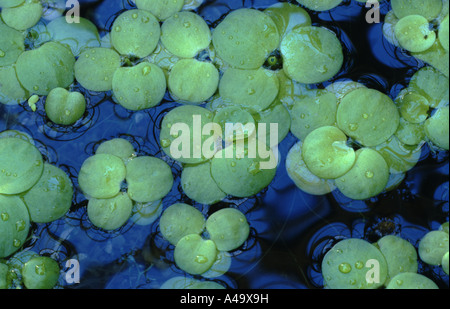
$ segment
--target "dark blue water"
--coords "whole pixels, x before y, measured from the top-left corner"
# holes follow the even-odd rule
[[[177,104],[167,96],[160,106],[146,111],[130,112],[112,102],[109,93],[90,93],[74,84],[74,88],[84,93],[88,100],[88,109],[84,118],[73,127],[67,128],[54,125],[46,119],[42,99],[38,104],[38,110],[35,114],[25,105],[13,107],[0,105],[0,130],[15,129],[27,132],[35,139],[46,160],[64,169],[77,187],[77,174],[82,164],[102,141],[118,137],[130,139],[140,155],[150,155],[162,158],[172,166],[176,179],[172,192],[162,201],[165,208],[178,201],[193,204],[207,215],[224,207],[237,206],[245,213],[251,226],[251,237],[242,247],[233,252],[231,269],[224,275],[214,280],[229,288],[286,288],[307,289],[322,288],[320,264],[325,252],[342,238],[355,237],[374,242],[386,234],[397,234],[416,246],[423,235],[448,220],[449,208],[449,173],[448,152],[436,153],[424,146],[421,160],[397,189],[367,201],[352,201],[336,192],[323,196],[311,196],[297,189],[287,175],[283,159],[273,184],[256,197],[242,200],[231,199],[212,206],[197,205],[183,194],[180,183],[181,166],[164,156],[159,145],[159,128],[164,115]],[[81,284],[69,285],[61,277],[60,284],[68,288],[158,288],[164,281],[178,275],[185,275],[173,264],[173,247],[162,239],[157,222],[150,226],[138,226],[130,222],[119,230],[110,233],[94,228],[87,218],[85,198],[77,188],[72,208],[66,217],[50,224],[32,226],[32,237],[24,247],[56,258],[64,269],[66,259],[77,259],[81,264]],[[383,37],[380,24],[367,24],[364,18],[367,10],[360,2],[346,0],[341,6],[328,12],[311,14],[314,23],[334,30],[344,44],[346,57],[343,69],[331,82],[343,78],[350,78],[394,97],[408,82],[410,77],[424,64],[391,45]],[[125,9],[132,8],[132,4],[121,0],[82,1],[82,16],[90,19],[101,29],[107,31],[118,14]],[[273,0],[248,1],[223,0],[206,2],[196,11],[212,26],[216,25],[231,10],[246,7],[263,9],[277,2]],[[439,268],[421,264],[419,271],[433,280],[442,288],[448,288],[448,279]],[[297,140],[290,134],[280,145],[282,159]],[[383,1],[381,7],[382,14],[389,12],[389,1]],[[326,87],[326,82],[316,87]]]

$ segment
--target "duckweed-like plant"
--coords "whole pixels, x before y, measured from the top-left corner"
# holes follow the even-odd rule
[[[160,220],[160,227],[163,237],[173,245],[175,246],[174,253],[174,260],[177,266],[188,273],[194,275],[201,275],[207,277],[214,277],[219,276],[228,271],[231,262],[226,252],[235,250],[242,246],[248,239],[250,231],[250,227],[244,214],[240,211],[234,208],[225,208],[214,213],[206,219],[202,213],[194,207],[183,203],[177,203],[167,208],[163,213]],[[207,236],[203,234],[206,230]]]
[[[119,137],[101,144],[95,154],[84,161],[78,176],[78,181],[81,189],[88,199],[88,216],[94,226],[106,230],[114,230],[123,226],[133,214],[133,208],[136,203],[143,204],[159,201],[171,191],[174,181],[171,169],[168,164],[159,158],[147,156],[136,156],[134,148],[130,142]],[[121,189],[126,181],[126,190]]]

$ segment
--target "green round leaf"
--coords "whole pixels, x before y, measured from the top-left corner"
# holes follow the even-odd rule
[[[225,208],[214,213],[206,220],[206,228],[209,234],[210,239],[215,243],[218,250],[221,251],[232,251],[238,248],[248,239],[250,228],[245,215],[239,210],[232,208]]]
[[[119,193],[118,195],[112,198],[108,199],[90,199],[88,203],[87,212],[89,219],[96,227],[101,228],[105,230],[114,230],[119,228],[123,226],[128,220],[132,214],[133,203],[126,193]]]
[[[426,121],[424,126],[426,135],[435,145],[446,150],[449,150],[449,106],[447,106],[440,108]]]
[[[270,53],[278,47],[280,39],[277,27],[271,18],[262,12],[255,9],[250,9],[244,8],[231,11],[225,18],[213,31],[212,38],[214,46],[220,58],[230,65],[235,68],[248,69],[257,69],[261,67]]]
[[[54,260],[48,257],[36,257],[27,262],[23,267],[22,271],[23,279],[24,284],[27,289],[51,289],[55,287],[59,279],[60,272],[60,268],[58,263]]]
[[[165,1],[157,0],[135,0],[138,9],[146,10],[152,13],[156,17],[160,20],[163,21],[168,18],[180,11],[181,11],[185,3],[185,0],[163,0]]]
[[[24,101],[30,96],[27,90],[25,90],[18,80],[14,66],[10,66],[2,67],[0,65],[0,83],[2,86],[0,90],[0,103],[8,105],[14,105],[19,104]]]
[[[164,152],[172,158],[180,162],[190,164],[196,164],[204,162],[212,157],[215,153],[205,153],[205,149],[211,150],[209,147],[215,146],[217,141],[221,137],[214,132],[208,132],[202,133],[205,126],[213,120],[213,113],[205,108],[197,106],[184,105],[175,108],[165,115],[161,126],[160,141]]]
[[[308,135],[310,133],[316,129],[325,126],[334,126],[336,122],[336,116],[338,103],[336,97],[333,93],[326,91],[317,91],[317,95],[310,97],[298,98],[290,111],[291,123],[291,131],[295,136],[301,140],[304,140]]]
[[[166,87],[167,87],[165,74],[158,66],[147,62],[143,62],[133,67],[122,67],[117,69],[113,75],[112,86],[114,97],[119,104],[128,109],[135,111],[147,109],[158,105],[162,100],[166,92]]]
[[[392,279],[386,287],[386,289],[406,289],[410,290],[415,289],[427,289],[425,290],[434,289],[438,289],[438,287],[432,280],[428,278],[423,275],[416,273],[400,273]]]
[[[370,147],[381,144],[389,139],[398,129],[400,116],[396,106],[392,100],[386,95],[376,90],[363,88],[359,88],[352,91],[343,98],[338,108],[337,115],[337,121],[338,127],[348,135],[365,146]]]
[[[107,154],[114,155],[120,158],[126,162],[135,154],[135,150],[133,145],[127,140],[122,138],[117,138],[110,140],[106,141],[99,145],[96,151],[96,154]]]
[[[276,75],[271,71],[261,68],[260,69],[254,70],[228,69],[221,78],[219,86],[219,92],[224,101],[238,107],[242,107],[257,112],[264,110],[270,106],[277,97],[279,89],[279,81]]]
[[[74,67],[76,80],[85,88],[92,91],[108,91],[112,89],[112,82],[115,71],[121,66],[121,60],[119,54],[113,50],[108,48],[93,48],[82,52],[76,62]]]
[[[182,59],[175,64],[171,69],[169,73],[168,84],[169,89],[173,97],[179,102],[184,103],[200,104],[212,97],[216,91],[219,84],[219,72],[213,64],[208,62],[203,62],[193,59]]]
[[[74,70],[75,58],[69,48],[57,42],[49,42],[36,49],[26,51],[19,56],[16,64],[17,76],[23,87],[32,93],[39,95],[48,95],[51,90],[58,87],[66,88],[72,84],[74,80]]]
[[[347,137],[342,131],[335,127],[330,126],[326,126],[317,129],[310,133],[305,139],[302,148],[302,156],[305,163],[309,170],[315,175],[320,178],[329,179],[335,179],[344,175],[352,168],[356,158],[355,152],[352,148],[347,146]]]
[[[0,238],[0,258],[6,258],[20,249],[26,241],[30,227],[30,218],[28,210],[26,206],[18,196],[8,196],[0,195],[0,235],[3,235]]]
[[[431,0],[427,1],[417,0],[391,0],[392,8],[396,16],[400,19],[407,16],[416,14],[423,16],[430,21],[437,17],[441,11],[443,6],[442,0]]]
[[[21,31],[27,30],[37,24],[41,17],[43,13],[43,6],[39,0],[27,0],[22,4],[15,7],[6,8],[2,8],[1,17],[5,23],[12,28]]]
[[[14,29],[4,24],[0,24],[0,33],[2,34],[0,37],[0,67],[7,66],[15,63],[19,56],[23,53],[25,49],[24,42],[24,38],[21,32]]]
[[[151,54],[155,49],[159,41],[161,32],[159,22],[154,15],[149,12],[144,10],[135,9],[133,10],[128,10],[119,15],[112,25],[111,38],[112,46],[122,55],[133,56],[143,58]]]
[[[249,197],[256,194],[268,186],[275,177],[277,164],[274,153],[266,144],[252,138],[248,140],[237,141],[217,153],[211,162],[211,173],[219,188],[227,194],[237,197]]]
[[[199,235],[195,234],[191,234],[180,239],[177,244],[174,251],[174,259],[177,266],[184,271],[193,275],[199,275],[204,273],[210,269],[216,260],[217,256],[217,249],[215,243],[211,240],[205,240]]]
[[[50,91],[47,97],[45,103],[45,110],[48,117],[51,121],[57,124],[64,125],[71,125],[75,124],[78,120],[82,118],[86,110],[86,100],[83,94],[79,92],[70,92],[63,88],[55,88]]]
[[[166,162],[158,158],[145,156],[135,158],[128,163],[126,169],[127,169],[126,180],[128,187],[128,194],[132,200],[143,203],[156,201],[161,199],[167,195],[172,188],[174,180],[171,168]]]
[[[334,289],[376,289],[382,286],[386,280],[388,272],[388,266],[386,260],[381,252],[373,245],[366,241],[361,239],[352,238],[343,240],[337,243],[331,250],[327,252],[322,262],[322,273],[324,280],[324,284],[327,288]],[[377,278],[372,277],[371,270],[374,265],[377,265],[374,276]],[[374,280],[366,280],[370,278]]]
[[[303,142],[300,141],[291,148],[286,158],[286,167],[288,175],[298,188],[305,192],[309,194],[316,195],[324,195],[334,191],[336,187],[333,180],[326,179],[320,178],[313,174],[307,167],[303,159],[302,154],[302,148]]]
[[[432,30],[431,30],[427,19],[420,15],[409,15],[401,18],[395,26],[394,32],[397,39],[401,47],[411,52],[422,52],[427,50],[433,45],[436,40],[436,33]]]
[[[404,239],[400,237],[392,235],[387,235],[378,240],[377,245],[385,258],[387,262],[388,266],[388,280],[394,278],[397,274],[406,272],[410,272],[414,273],[418,271],[418,258],[417,253],[415,247],[411,243]]]
[[[176,245],[182,238],[188,235],[195,234],[199,235],[204,231],[206,220],[202,213],[194,207],[183,203],[176,203],[167,208],[163,213],[160,219],[160,223],[159,224],[161,232],[164,238],[169,241],[172,245]]]
[[[334,8],[338,6],[343,1],[341,0],[296,0],[298,3],[314,11],[326,11]]]
[[[0,194],[7,194],[9,195],[22,193],[28,190],[37,183],[41,176],[44,168],[43,159],[41,154],[37,148],[29,142],[19,138],[0,138]]]
[[[72,182],[65,172],[59,168],[45,162],[43,173],[39,181],[22,197],[30,213],[31,221],[38,223],[46,223],[54,221],[64,216],[69,210],[72,204],[73,193],[74,193]]]
[[[73,54],[77,57],[84,51],[90,48],[95,48],[100,47],[100,36],[97,27],[92,22],[87,19],[80,17],[79,23],[68,23],[65,16],[62,16],[51,21],[47,26],[47,28],[51,36],[52,40],[69,46],[71,49]]]
[[[198,165],[194,165],[190,166],[188,165],[184,167],[181,177],[181,183],[184,193],[190,198],[196,202],[203,204],[210,205],[214,204],[220,201],[226,197],[226,195],[217,185],[211,175],[211,165],[210,160],[206,162]]]
[[[181,58],[193,58],[202,50],[206,49],[210,45],[211,39],[211,32],[208,26],[202,17],[192,12],[183,11],[175,14],[164,21],[164,22],[161,28],[161,42],[169,52]]]
[[[345,196],[357,200],[363,200],[371,198],[381,193],[387,185],[389,180],[389,169],[388,165],[381,154],[374,150],[369,148],[361,148],[356,153],[356,161],[352,168],[344,175],[336,179],[336,186]]]
[[[284,69],[285,73],[292,79],[298,82],[308,84],[320,83],[329,80],[338,73],[342,66],[344,58],[341,43],[334,33],[328,29],[314,26],[301,26],[295,28],[287,34],[281,43],[280,49],[283,57]]]
[[[443,256],[448,252],[449,246],[449,234],[442,231],[429,231],[420,241],[418,250],[420,259],[424,262],[431,265],[440,265],[442,261]]]
[[[126,168],[122,159],[113,155],[105,154],[97,154],[85,160],[80,170],[78,177],[78,182],[83,192],[87,198],[106,199],[115,197],[120,191],[122,182],[125,180],[126,174]]]

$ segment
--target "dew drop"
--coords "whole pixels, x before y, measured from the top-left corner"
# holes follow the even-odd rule
[[[21,241],[17,239],[14,239],[13,242],[13,246],[17,248],[21,246]]]
[[[345,263],[341,263],[338,268],[341,273],[346,274],[350,272],[351,270],[352,269],[350,264],[343,262]]]
[[[2,213],[1,215],[1,219],[4,221],[8,221],[9,217],[8,213]]]
[[[374,173],[371,171],[367,171],[365,174],[366,177],[370,179],[374,177]]]
[[[167,139],[165,139],[161,141],[161,146],[164,148],[166,148],[170,146],[171,145],[171,141]]]
[[[200,264],[204,264],[208,262],[208,258],[204,256],[200,255],[199,255],[195,258],[195,262],[199,263]]]
[[[24,220],[20,220],[16,222],[15,227],[16,225],[16,230],[19,232],[23,231],[24,229],[25,231],[26,224]]]
[[[248,168],[248,172],[252,175],[256,175],[261,172],[261,169],[259,168],[259,164],[255,162],[256,163],[254,163]]]
[[[349,127],[350,131],[356,131],[358,128],[358,124],[350,124]]]
[[[150,74],[151,70],[151,67],[149,66],[145,66],[142,71],[142,73],[145,77],[146,76],[149,74]]]
[[[358,269],[362,269],[364,267],[364,263],[361,261],[357,261],[355,264],[355,268]]]
[[[45,273],[45,268],[44,264],[40,264],[42,265],[36,265],[35,267],[35,271],[37,275],[43,276]]]
[[[120,32],[121,31],[121,27],[120,26],[117,26],[113,29],[117,32]]]
[[[2,50],[0,50],[0,57],[4,57],[6,55],[4,51]]]

